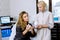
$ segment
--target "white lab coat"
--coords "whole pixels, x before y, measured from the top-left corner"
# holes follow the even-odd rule
[[[47,11],[43,12],[45,13],[39,12],[37,15],[37,20],[38,24],[43,25],[43,24],[47,24],[48,26],[48,28],[43,28],[37,31],[37,36],[34,38],[37,40],[51,40],[51,30],[49,29],[53,28],[54,24],[53,20],[53,16],[51,12]]]

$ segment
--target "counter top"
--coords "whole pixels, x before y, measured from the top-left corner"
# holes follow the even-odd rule
[[[54,21],[54,23],[60,23],[60,21]]]
[[[0,28],[0,29],[11,28],[11,26],[3,26],[1,27]]]

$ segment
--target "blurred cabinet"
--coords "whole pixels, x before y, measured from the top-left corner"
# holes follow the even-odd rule
[[[54,27],[51,31],[51,40],[58,40],[59,39],[60,40],[60,23],[54,23]]]
[[[60,40],[60,24],[58,24],[57,36],[59,37],[56,37]]]

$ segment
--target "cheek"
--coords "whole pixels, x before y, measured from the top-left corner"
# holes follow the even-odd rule
[[[26,21],[28,21],[28,17],[26,17]]]
[[[27,17],[23,19],[25,20],[23,21],[28,21],[28,17]]]
[[[39,8],[39,10],[42,10],[42,8]]]
[[[26,19],[27,18],[23,18],[24,22]]]
[[[38,10],[44,11],[43,10],[45,9],[43,7]]]

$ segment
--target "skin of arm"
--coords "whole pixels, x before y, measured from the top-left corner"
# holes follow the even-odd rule
[[[27,26],[29,27],[25,27],[27,28],[23,31],[23,35],[25,35],[29,30],[34,36],[34,27],[33,27],[30,25]]]
[[[31,32],[34,36],[34,29],[35,28],[31,27]]]
[[[31,28],[32,27],[30,27],[26,27],[26,29],[22,32],[24,36]]]
[[[37,29],[46,28],[48,28],[48,25],[44,24],[45,25],[38,25]]]

